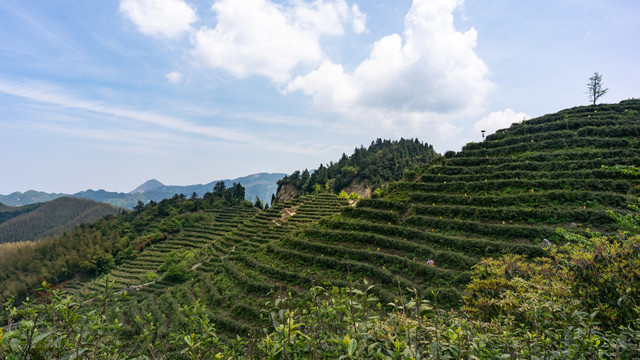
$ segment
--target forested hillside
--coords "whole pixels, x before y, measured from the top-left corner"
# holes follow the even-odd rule
[[[31,211],[43,204],[39,203],[17,207],[6,206],[0,202],[0,224],[13,218]]]
[[[293,195],[307,194],[324,190],[328,190],[337,194],[344,189],[357,192],[370,194],[372,190],[379,188],[383,183],[400,180],[407,171],[415,169],[419,165],[429,164],[436,155],[433,147],[416,139],[402,139],[396,141],[376,139],[367,149],[362,146],[355,149],[351,156],[343,154],[340,160],[335,163],[331,162],[326,165],[322,164],[312,172],[306,169],[302,172],[298,171],[278,181],[278,200],[288,199]]]
[[[483,142],[467,144],[460,152],[435,157],[430,147],[415,140],[380,141],[306,177],[289,176],[280,184],[294,186],[303,194],[265,210],[244,201],[243,187],[218,185],[202,198],[178,196],[83,226],[18,256],[0,258],[0,292],[23,294],[42,277],[69,290],[81,299],[94,297],[113,278],[116,289],[128,289],[128,296],[113,300],[120,331],[136,341],[122,344],[123,348],[154,356],[185,357],[195,353],[197,346],[207,346],[209,353],[228,351],[246,358],[282,358],[288,350],[292,358],[316,357],[373,358],[487,358],[543,358],[555,350],[558,358],[594,351],[592,358],[634,358],[640,348],[637,325],[639,266],[638,212],[640,148],[640,99],[615,104],[579,107],[525,121],[487,137]],[[355,203],[334,194],[357,176],[384,187]],[[437,309],[459,309],[464,304],[464,315],[445,315]],[[245,336],[246,341],[225,342],[237,335]],[[380,171],[370,168],[384,158]]]
[[[22,207],[0,209],[0,243],[27,241],[36,240],[43,237],[59,235],[64,231],[69,230],[83,223],[92,222],[107,215],[116,214],[119,210],[109,205],[88,200],[63,197],[41,204],[26,205]],[[10,217],[6,220],[2,221],[3,217]]]

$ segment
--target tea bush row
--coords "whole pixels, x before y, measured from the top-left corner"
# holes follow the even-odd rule
[[[324,242],[347,244],[365,244],[379,248],[396,250],[408,252],[414,257],[424,260],[431,258],[440,264],[448,264],[446,266],[457,269],[466,270],[476,263],[476,260],[467,255],[445,250],[434,250],[428,244],[424,245],[416,243],[413,237],[405,238],[402,240],[381,235],[377,233],[371,233],[348,231],[314,229],[308,229],[301,235],[320,240]]]
[[[425,228],[414,228],[407,226],[402,226],[353,221],[339,221],[327,219],[320,222],[329,228],[360,232],[369,232],[380,235],[392,236],[409,239],[413,242],[422,240],[429,245],[433,244],[448,248],[454,249],[459,251],[458,256],[469,256],[463,254],[473,254],[481,256],[489,256],[495,254],[513,253],[527,255],[531,257],[535,257],[544,256],[545,253],[541,247],[530,244],[498,241],[491,239],[483,239],[479,236],[470,237],[454,236],[422,230]],[[468,263],[469,259],[457,259],[463,263]]]
[[[502,208],[498,207],[480,207],[457,205],[444,205],[437,203],[433,203],[437,206],[427,205],[417,205],[412,208],[412,212],[418,215],[440,216],[479,221],[483,220],[496,221],[514,221],[518,222],[525,221],[530,221],[550,223],[555,224],[573,222],[583,222],[587,223],[591,226],[597,226],[607,224],[611,224],[612,220],[605,210],[575,209],[533,208],[511,207]]]
[[[554,241],[560,240],[554,229],[541,226],[530,226],[511,224],[492,224],[456,219],[441,219],[417,215],[413,215],[406,218],[406,223],[414,226],[429,227],[435,228],[439,230],[453,230],[462,231],[471,234],[479,234],[495,238],[518,239],[525,239],[529,241],[545,238]]]
[[[472,150],[464,150],[465,156],[479,156],[477,157],[508,155],[516,153],[521,153],[529,151],[534,151],[553,150],[567,148],[580,148],[584,147],[600,149],[625,148],[634,147],[638,142],[625,138],[582,137],[574,138],[562,139],[564,138],[538,141],[532,141],[496,148]]]
[[[532,206],[544,204],[548,206],[558,205],[589,206],[595,206],[599,205],[617,208],[624,208],[631,198],[618,193],[608,192],[574,191],[566,190],[550,190],[548,191],[511,195],[465,196],[461,194],[437,194],[432,192],[418,193],[410,193],[410,201],[431,204],[433,203],[483,207]]]
[[[430,168],[431,171],[451,175],[455,175],[471,173],[492,173],[496,171],[546,171],[550,172],[576,170],[589,169],[597,169],[604,165],[632,165],[640,159],[636,151],[634,154],[622,157],[605,157],[593,159],[572,159],[566,160],[560,159],[546,160],[542,159],[528,160],[525,158],[484,157],[474,156],[448,159],[445,166]]]
[[[547,141],[576,140],[580,137],[624,138],[625,137],[637,137],[640,133],[640,125],[636,124],[629,124],[628,120],[606,126],[606,124],[599,124],[600,126],[587,125],[583,123],[580,126],[570,130],[564,129],[551,130],[547,129],[541,132],[533,132],[521,135],[510,134],[510,136],[499,140],[495,139],[488,139],[480,143],[472,143],[462,148],[464,152],[475,150],[494,149],[526,143]]]
[[[601,191],[606,192],[629,193],[633,186],[628,181],[604,179],[560,179],[546,180],[506,179],[500,180],[476,182],[468,182],[456,181],[437,183],[418,183],[402,182],[394,183],[389,185],[389,190],[396,190],[414,192],[456,192],[463,193],[497,191],[504,191],[509,188],[523,191],[532,192],[543,190],[560,190],[558,189],[585,191]]]
[[[544,179],[638,179],[638,175],[614,173],[610,171],[604,171],[600,169],[581,169],[583,170],[547,172],[549,171],[526,171],[522,170],[500,171],[494,171],[481,174],[468,174],[452,175],[437,173],[439,174],[424,174],[420,177],[422,182],[462,181],[467,182],[490,180],[519,179],[535,180]]]
[[[460,284],[466,284],[469,280],[469,276],[468,272],[462,271],[454,271],[435,266],[431,266],[426,263],[427,258],[411,259],[405,256],[395,255],[377,251],[350,248],[339,246],[333,246],[318,242],[305,241],[300,239],[289,238],[284,241],[290,248],[333,256],[343,256],[350,260],[372,264],[411,275],[411,278],[427,283],[434,279],[440,279],[447,283]],[[443,264],[452,259],[438,258],[435,262]],[[471,269],[471,265],[464,270]]]

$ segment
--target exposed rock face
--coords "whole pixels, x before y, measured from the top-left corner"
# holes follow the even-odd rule
[[[339,191],[344,191],[348,194],[356,193],[362,198],[370,198],[372,193],[372,188],[370,183],[368,180],[362,181],[358,179],[353,179],[349,185]],[[276,203],[285,202],[290,200],[301,194],[299,189],[295,186],[291,184],[283,184],[280,188],[276,195]],[[330,188],[333,184],[334,180],[333,179],[329,181]]]
[[[366,180],[363,182],[355,178],[348,186],[342,189],[344,191],[348,194],[356,193],[362,198],[370,198],[372,193],[372,189],[370,183]]]
[[[280,187],[280,188],[276,195],[276,202],[285,202],[290,200],[297,196],[300,192],[294,185],[290,184],[285,184]]]

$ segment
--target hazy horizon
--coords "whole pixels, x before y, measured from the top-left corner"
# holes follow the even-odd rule
[[[106,188],[85,188],[81,190],[76,191],[67,193],[68,192],[54,191],[45,191],[37,189],[29,189],[21,191],[19,190],[13,191],[9,193],[0,193],[0,196],[6,196],[16,192],[24,193],[31,190],[36,191],[40,191],[50,193],[56,193],[75,194],[80,192],[85,191],[91,190],[96,191],[104,190],[109,192],[130,193],[134,191],[139,187],[145,184],[150,181],[159,181],[164,186],[170,187],[177,186],[193,186],[210,184],[210,183],[218,181],[233,181],[245,177],[260,174],[284,174],[286,173],[272,172],[263,172],[257,173],[249,174],[233,178],[222,178],[209,180],[207,181],[190,183],[180,184],[170,184],[163,181],[155,178],[151,178],[137,185],[133,188],[128,190],[114,190]]]

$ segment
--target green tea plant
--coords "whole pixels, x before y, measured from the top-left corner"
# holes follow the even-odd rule
[[[127,358],[142,350],[135,341],[128,343],[120,336],[125,326],[117,319],[120,312],[118,301],[127,294],[113,292],[113,282],[105,280],[102,291],[90,299],[82,301],[44,282],[37,299],[29,298],[20,307],[15,307],[10,298],[5,305],[5,314],[8,326],[0,334],[0,359],[59,359],[63,358],[86,359],[116,359]],[[139,335],[142,338],[148,335],[143,333]],[[121,351],[126,347],[127,352]]]

